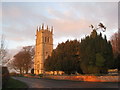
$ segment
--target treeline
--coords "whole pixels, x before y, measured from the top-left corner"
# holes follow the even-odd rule
[[[106,27],[105,27],[100,23],[97,28],[93,28],[95,27],[92,25],[91,26],[92,30],[91,34],[82,39],[80,40],[82,41],[74,40],[68,40],[64,43],[59,44],[56,49],[54,49],[51,56],[47,56],[49,57],[45,60],[44,66],[46,71],[63,71],[67,74],[81,73],[82,74],[98,74],[103,73],[101,74],[107,73],[108,69],[114,69],[118,68],[118,71],[120,71],[120,33],[116,32],[118,33],[113,34],[110,41],[107,41],[106,36],[102,36],[102,33],[98,34],[97,31],[97,29],[101,28],[106,29]],[[9,65],[9,67],[14,68],[15,70],[20,72],[20,74],[28,73],[28,72],[30,69],[32,74],[34,73],[34,69],[32,69],[34,56],[35,52],[34,50],[34,46],[24,46],[19,52],[14,55],[13,59]]]
[[[53,50],[51,58],[50,55],[45,62],[45,70],[48,71],[63,71],[68,74],[75,73],[75,71],[79,72],[81,73],[79,61],[79,56],[80,46],[80,42],[76,40],[72,41],[68,41],[70,40],[67,41],[64,43],[59,44],[55,50]]]
[[[96,30],[93,30],[89,36],[87,36],[83,39],[81,39],[81,42],[76,40],[68,40],[64,43],[59,44],[56,49],[53,50],[52,55],[47,58],[44,65],[46,71],[63,71],[67,74],[73,74],[77,72],[77,73],[92,74],[107,73],[107,70],[110,68],[112,68],[113,60],[113,55],[111,43],[108,40],[107,42],[106,36],[102,37],[102,33],[98,34],[97,34]]]
[[[107,73],[107,70],[110,68],[112,68],[113,60],[113,56],[112,47],[110,41],[107,41],[106,37],[105,35],[103,39],[101,32],[100,34],[97,34],[96,30],[93,30],[93,31],[90,36],[84,37],[86,38],[81,40],[80,49],[80,58],[81,62],[80,65],[83,72],[84,73],[91,73],[89,74],[96,73]]]

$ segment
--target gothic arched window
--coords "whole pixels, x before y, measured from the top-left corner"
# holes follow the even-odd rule
[[[44,37],[42,37],[42,42],[44,42]]]
[[[49,41],[49,36],[48,38],[48,43]]]
[[[45,43],[46,41],[46,36],[45,38]]]

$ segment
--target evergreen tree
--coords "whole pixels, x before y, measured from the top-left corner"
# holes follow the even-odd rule
[[[107,40],[106,36],[102,37],[102,33],[98,34],[96,30],[100,29],[99,28],[103,28],[105,32],[106,28],[102,23],[100,23],[98,28],[95,28],[92,24],[91,26],[93,30],[90,35],[91,36],[87,36],[83,39],[81,39],[81,44],[80,42],[76,40],[70,41],[68,40],[64,43],[59,44],[56,49],[55,49],[50,57],[49,56],[45,62],[45,69],[49,71],[63,71],[67,74],[75,73],[76,72],[88,74],[99,73],[107,73],[107,69],[112,67],[113,61],[113,55],[111,43],[108,41]]]
[[[84,73],[107,73],[107,69],[110,68],[113,62],[113,55],[112,50],[111,43],[107,41],[106,36],[103,38],[101,33],[98,35],[96,31],[97,30],[93,30],[93,32],[91,32],[91,35],[86,37],[84,37],[86,38],[81,40],[80,49],[80,53],[81,51],[80,55],[81,61],[80,66],[81,64],[81,69],[82,69]]]
[[[63,71],[67,74],[76,73],[74,72],[82,73],[81,69],[80,68],[79,59],[80,43],[80,42],[76,40],[70,41],[68,40],[64,43],[59,44],[55,50],[53,52],[51,57],[47,57],[49,58],[45,61],[45,66],[46,70],[53,71]]]

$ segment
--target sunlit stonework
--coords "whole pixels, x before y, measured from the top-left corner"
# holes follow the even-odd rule
[[[40,27],[37,28],[36,35],[36,44],[35,51],[34,66],[34,74],[43,74],[45,72],[44,69],[44,62],[45,60],[49,55],[50,57],[53,49],[53,26],[50,31],[49,27],[48,29],[48,25],[47,28],[44,29],[44,25],[43,23],[42,28]]]

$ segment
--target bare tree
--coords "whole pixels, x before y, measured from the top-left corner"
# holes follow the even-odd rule
[[[33,60],[35,53],[34,47],[35,48],[34,46],[25,46],[24,48],[23,46],[23,51],[26,51],[30,53],[32,60]]]
[[[0,53],[0,63],[3,67],[5,63],[8,63],[6,62],[10,59],[4,58],[7,56],[7,52],[5,42],[5,38],[3,34],[2,33],[1,40]]]
[[[32,60],[34,55],[34,47],[30,46],[25,46],[27,47],[23,47],[22,50],[15,55],[13,60],[11,64],[11,67],[12,65],[14,69],[18,71],[19,69],[21,75],[22,74],[23,74],[25,70],[26,75],[28,72],[30,68],[31,70],[32,62],[33,64]]]
[[[120,55],[119,47],[120,49],[119,41],[120,43],[120,36],[118,32],[117,32],[113,34],[111,38],[111,40],[113,51],[115,58],[119,53]]]
[[[120,71],[120,32],[117,32],[113,34],[111,38],[112,47],[114,56],[114,61],[115,59],[114,63],[114,67],[112,68],[118,68],[119,73]]]

